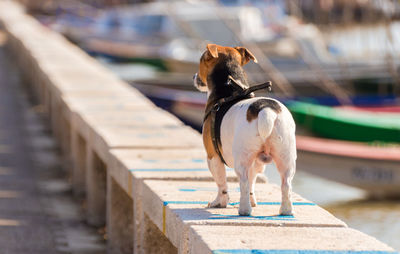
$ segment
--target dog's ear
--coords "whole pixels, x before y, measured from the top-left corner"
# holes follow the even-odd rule
[[[251,60],[252,60],[256,63],[258,62],[254,55],[247,49],[243,47],[235,47],[236,50],[241,54],[242,58],[242,62],[241,64],[242,66],[246,64]]]
[[[216,44],[207,44],[207,48],[211,56],[215,58],[218,58],[218,49]]]

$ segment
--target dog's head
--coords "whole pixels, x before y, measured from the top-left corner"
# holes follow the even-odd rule
[[[255,56],[247,49],[243,47],[225,47],[214,44],[208,44],[207,49],[203,54],[200,60],[199,71],[194,76],[194,86],[200,91],[209,93],[215,90],[217,86],[225,84],[229,75],[243,84],[243,86],[247,86],[246,77],[242,67],[251,60],[257,62]]]

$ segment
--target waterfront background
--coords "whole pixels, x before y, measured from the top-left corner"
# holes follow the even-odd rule
[[[317,171],[308,169],[317,162],[311,158],[342,153],[326,142],[322,150],[331,152],[322,154],[314,150],[310,160],[299,166],[294,182],[294,191],[327,209],[350,226],[373,236],[400,251],[400,160],[386,157],[399,147],[400,106],[399,101],[400,54],[399,1],[336,1],[330,0],[296,1],[206,1],[201,7],[189,5],[197,1],[186,1],[181,7],[177,1],[161,1],[159,6],[134,5],[141,1],[47,1],[45,5],[39,1],[26,1],[35,15],[44,25],[61,33],[154,101],[159,106],[168,110],[199,131],[206,97],[193,89],[191,78],[197,68],[198,60],[207,43],[218,43],[235,46],[248,46],[260,61],[259,65],[252,64],[247,67],[252,84],[272,79],[274,90],[273,97],[281,99],[286,103],[305,103],[292,108],[302,134],[308,127],[307,136],[352,143],[341,143],[341,147],[348,146],[348,154],[352,154],[351,148],[355,146],[372,156],[366,159],[362,154],[355,154],[350,170],[357,168],[370,179],[353,179],[344,173],[346,163],[329,163]],[[272,182],[280,183],[275,170],[269,166],[266,173]],[[348,131],[338,131],[341,126],[336,123],[348,123]],[[367,167],[372,160],[379,166]],[[378,152],[383,154],[381,159],[374,157]],[[323,124],[322,119],[331,119],[328,124]],[[372,136],[382,131],[390,134]],[[260,14],[260,19],[254,19],[256,15]],[[372,132],[365,128],[374,128]],[[305,151],[300,148],[300,155]]]

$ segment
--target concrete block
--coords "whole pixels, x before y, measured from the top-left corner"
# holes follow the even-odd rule
[[[74,156],[71,158],[73,162],[72,178],[75,183],[74,185],[79,192],[80,186],[84,183],[80,180],[84,174],[84,167],[78,166],[81,165],[82,156],[86,154],[79,151],[81,151],[79,143],[84,143],[86,147],[90,134],[93,130],[92,125],[97,127],[101,125],[112,126],[118,126],[126,128],[133,128],[138,127],[145,128],[153,122],[157,120],[160,125],[165,127],[180,126],[183,124],[174,117],[168,114],[167,114],[156,108],[151,108],[150,111],[125,110],[121,112],[113,110],[88,112],[90,113],[84,113],[85,119],[82,118],[81,114],[73,114],[71,125],[72,126],[71,131],[71,149],[70,154]],[[77,139],[83,139],[78,143]]]
[[[212,201],[215,197],[217,189],[214,182],[175,181],[145,180],[144,183],[146,193],[144,197],[147,203],[151,204],[150,200],[158,200],[162,199],[162,205],[156,201],[156,205],[166,206],[171,210],[183,210],[183,213],[179,216],[189,223],[192,220],[202,220],[207,222],[207,224],[239,224],[243,225],[247,224],[256,225],[271,225],[303,227],[307,226],[330,227],[346,227],[345,223],[335,217],[314,203],[303,198],[297,194],[293,192],[292,199],[295,211],[295,216],[279,216],[279,210],[281,198],[281,192],[279,186],[273,184],[257,183],[255,189],[255,193],[258,203],[257,207],[253,208],[252,216],[238,216],[238,209],[240,194],[239,183],[228,183],[229,189],[230,202],[228,208],[222,209],[203,209],[209,201]],[[185,213],[185,209],[193,209],[192,213]]]
[[[153,222],[143,213],[142,206],[142,179],[196,180],[212,180],[212,176],[207,167],[205,150],[202,147],[195,149],[113,149],[109,152],[113,155],[107,160],[108,164],[108,172],[115,180],[134,200],[134,218],[135,225],[134,230],[135,248],[135,253],[142,251],[151,251],[150,246],[165,246],[161,248],[170,250],[172,246],[163,234],[159,232]],[[158,245],[150,244],[152,237],[148,234],[153,234],[154,237],[163,239]],[[236,176],[233,170],[228,170],[227,175],[229,180],[235,180]]]
[[[58,95],[65,95],[71,93],[75,93],[83,91],[92,91],[95,93],[107,91],[114,91],[125,92],[128,90],[124,83],[116,78],[112,79],[112,78],[107,79],[99,75],[92,75],[89,73],[82,72],[78,72],[74,70],[68,76],[68,73],[64,73],[64,75],[54,75],[49,77],[53,85],[54,92]]]
[[[106,167],[105,162],[107,162],[109,157],[109,150],[114,147],[113,145],[117,144],[116,148],[121,143],[111,143],[103,140],[103,134],[92,133],[98,135],[98,139],[102,141],[99,143],[90,139],[86,144],[86,154],[87,158],[86,175],[86,189],[88,212],[88,220],[90,224],[96,225],[100,225],[104,222],[106,206],[105,195],[106,186],[105,181]],[[155,146],[163,148],[173,147],[168,142],[169,138],[173,137],[182,139],[181,143],[174,145],[178,147],[187,148],[192,147],[193,137],[193,133],[191,129],[183,127],[178,127],[175,132],[165,128],[145,132],[143,128],[136,130],[112,129],[118,139],[122,141],[122,146],[125,145],[128,147],[154,147],[154,143],[160,142]],[[164,142],[160,141],[160,132],[165,137]],[[137,140],[150,139],[147,144],[144,140],[141,144]],[[186,135],[184,138],[179,135]],[[140,135],[149,135],[143,137]],[[189,143],[189,138],[192,138]]]
[[[53,103],[51,104],[44,102],[45,107],[52,107],[57,110],[48,110],[59,114],[58,109],[62,107],[62,105],[68,105],[69,111],[75,112],[80,109],[85,110],[85,108],[90,107],[94,109],[98,108],[103,108],[109,105],[107,105],[96,103],[96,100],[91,100],[91,99],[99,96],[102,97],[106,96],[109,97],[121,98],[130,95],[133,102],[125,102],[128,106],[133,106],[133,105],[138,107],[151,105],[149,101],[142,96],[134,93],[130,93],[122,90],[113,89],[111,90],[107,88],[103,89],[98,88],[94,89],[90,89],[68,93],[70,97],[79,97],[73,101],[64,102],[64,97],[63,95],[53,91],[47,91],[53,99]],[[114,106],[119,101],[115,99]],[[124,104],[124,102],[119,102],[118,105]],[[98,109],[96,110],[102,110]]]
[[[106,110],[101,112],[97,111],[93,111],[85,113],[80,113],[77,120],[83,128],[84,123],[89,126],[119,126],[125,128],[129,128],[146,127],[154,125],[155,123],[159,126],[166,127],[182,126],[184,125],[179,119],[172,115],[158,108],[149,108],[145,110],[134,110],[136,109],[119,111],[120,110]]]
[[[91,94],[76,94],[67,96],[63,96],[62,100],[63,110],[64,110],[63,114],[71,116],[72,113],[92,113],[100,113],[104,111],[108,111],[115,110],[113,111],[136,110],[146,110],[151,108],[155,108],[155,105],[153,104],[147,99],[141,95],[133,93],[122,94],[114,94],[110,93],[101,95]]]
[[[70,98],[62,101],[61,110],[63,110],[57,115],[58,121],[64,118],[66,122],[68,122],[71,127],[70,132],[71,139],[80,136],[84,138],[86,143],[89,138],[89,134],[91,129],[85,120],[82,119],[81,115],[85,114],[101,115],[106,113],[104,112],[110,112],[106,115],[112,115],[112,112],[117,115],[120,110],[127,111],[133,111],[139,108],[143,110],[154,109],[156,108],[151,104],[147,104],[147,102],[139,99],[139,100],[129,97],[122,97],[119,102],[117,97],[108,99],[104,98],[97,98],[95,99],[82,97],[78,98],[74,97],[67,97]],[[74,145],[75,143],[71,140],[70,150],[69,154],[73,154],[74,150],[76,149]],[[63,129],[63,125],[56,124],[62,129]],[[130,108],[129,110],[125,108]],[[72,158],[74,160],[73,155]]]
[[[71,152],[70,150],[71,156],[72,166],[70,170],[70,174],[71,178],[73,192],[77,197],[83,196],[86,191],[86,173],[87,147],[87,143],[85,139],[81,136],[74,125],[72,125],[71,130]]]
[[[89,126],[93,129],[90,133],[90,144],[103,160],[108,161],[109,157],[109,150],[113,148],[129,148],[152,149],[169,149],[174,148],[189,149],[202,147],[202,141],[200,135],[190,127],[182,126],[160,127],[155,123],[154,127],[151,125],[145,128],[141,127],[135,128],[131,127],[129,128],[125,128],[118,126]]]
[[[156,108],[153,104],[146,99],[139,95],[134,94],[130,93],[125,95],[115,96],[111,95],[93,96],[82,94],[78,94],[66,96],[62,96],[61,102],[62,114],[71,119],[73,113],[88,113],[92,112],[95,113],[99,113],[105,110],[111,111],[109,110],[119,111],[131,109],[136,109],[140,110],[143,109]]]
[[[76,194],[82,194],[84,189],[85,183],[82,179],[86,179],[86,173],[87,169],[82,162],[87,160],[87,154],[86,150],[90,149],[92,153],[94,148],[90,146],[89,139],[89,134],[92,130],[91,125],[95,126],[99,124],[97,121],[89,124],[87,120],[82,119],[78,113],[73,113],[70,122],[71,128],[70,132],[71,140],[71,157],[73,165],[72,172],[71,172],[74,189]],[[112,115],[117,116],[119,111],[113,108],[123,107],[126,105],[136,106],[136,102],[131,100],[124,102],[125,101],[115,102],[113,98],[110,103],[102,106],[105,111],[101,111],[97,108],[98,103],[88,103],[83,105],[88,105],[93,106],[95,111],[90,111],[86,114],[100,115],[105,114],[111,117]],[[153,114],[145,114],[140,111],[140,115],[136,117],[136,122],[140,120],[143,124],[143,119],[149,117],[158,115],[160,118],[160,123],[163,123],[167,125],[172,124],[176,124],[176,119],[172,117],[170,118],[166,115],[162,115],[159,110],[151,107],[152,112],[153,108],[157,113]],[[130,121],[126,121],[129,129],[128,122],[135,120],[133,116]],[[105,105],[110,105],[110,109]],[[124,116],[120,116],[122,120]],[[103,152],[108,153],[108,150]],[[104,101],[101,99],[100,103]]]
[[[110,150],[111,157],[107,160],[109,172],[124,189],[128,193],[132,194],[132,189],[133,178],[138,179],[153,179],[176,180],[185,180],[214,181],[208,168],[206,158],[206,154],[204,148],[184,149],[169,149],[114,149]],[[233,169],[227,169],[227,177],[228,181],[237,181],[237,177]]]
[[[167,114],[161,114],[159,110],[151,105],[139,106],[135,103],[127,102],[120,102],[111,104],[98,106],[95,103],[89,104],[82,108],[71,106],[69,110],[65,109],[61,115],[70,120],[71,124],[77,126],[76,130],[80,132],[78,133],[87,139],[89,138],[89,134],[92,129],[90,126],[105,125],[126,125],[127,127],[136,125],[140,125],[144,126],[146,120],[152,119],[158,116],[160,117],[160,123],[164,125],[177,125],[178,121],[175,117],[171,117]],[[154,115],[148,112],[155,112]]]
[[[365,234],[349,228],[345,228],[293,227],[277,227],[243,226],[239,227],[231,226],[226,226],[192,225],[189,234],[189,247],[188,252],[192,254],[200,254],[211,253],[215,254],[232,253],[263,253],[286,254],[290,253],[309,254],[335,254],[339,253],[354,254],[387,253],[395,253],[392,248]]]
[[[246,226],[283,227],[346,227],[345,223],[336,218],[324,209],[294,193],[292,199],[295,211],[295,216],[280,216],[279,211],[281,194],[279,186],[268,184],[257,184],[255,193],[258,202],[258,206],[253,208],[252,216],[238,216],[238,209],[240,192],[238,183],[229,183],[230,205],[226,208],[206,208],[207,204],[215,198],[217,190],[214,182],[169,181],[149,180],[145,180],[142,185],[141,196],[142,213],[147,215],[158,228],[163,232],[173,245],[180,249],[186,249],[187,243],[183,242],[188,236],[189,225],[203,225]]]
[[[134,253],[152,253],[169,254],[173,254],[180,253],[177,247],[172,244],[164,234],[161,233],[157,227],[147,215],[144,215],[142,224],[143,226],[142,231],[144,232],[140,235],[141,239],[138,241],[141,243],[139,251],[138,249],[134,249]]]
[[[90,225],[97,226],[101,226],[105,225],[106,219],[106,202],[107,180],[107,175],[106,166],[103,160],[101,160],[97,154],[87,145],[86,156],[86,187],[87,209],[87,221]]]
[[[108,252],[113,254],[126,253],[133,253],[134,240],[133,233],[133,201],[131,197],[120,187],[110,175],[108,175],[107,204],[107,238]]]

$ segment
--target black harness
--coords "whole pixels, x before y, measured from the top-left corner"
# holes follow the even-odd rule
[[[225,85],[233,87],[234,91],[231,96],[219,99],[213,106],[213,107],[206,111],[203,120],[203,124],[209,116],[211,119],[211,136],[213,145],[222,162],[226,164],[221,152],[221,142],[220,129],[223,117],[228,110],[236,103],[245,99],[253,98],[255,96],[253,92],[263,89],[268,89],[270,92],[272,85],[270,81],[257,85],[247,88],[245,88],[241,85],[234,79],[230,76],[228,76],[228,79]]]

